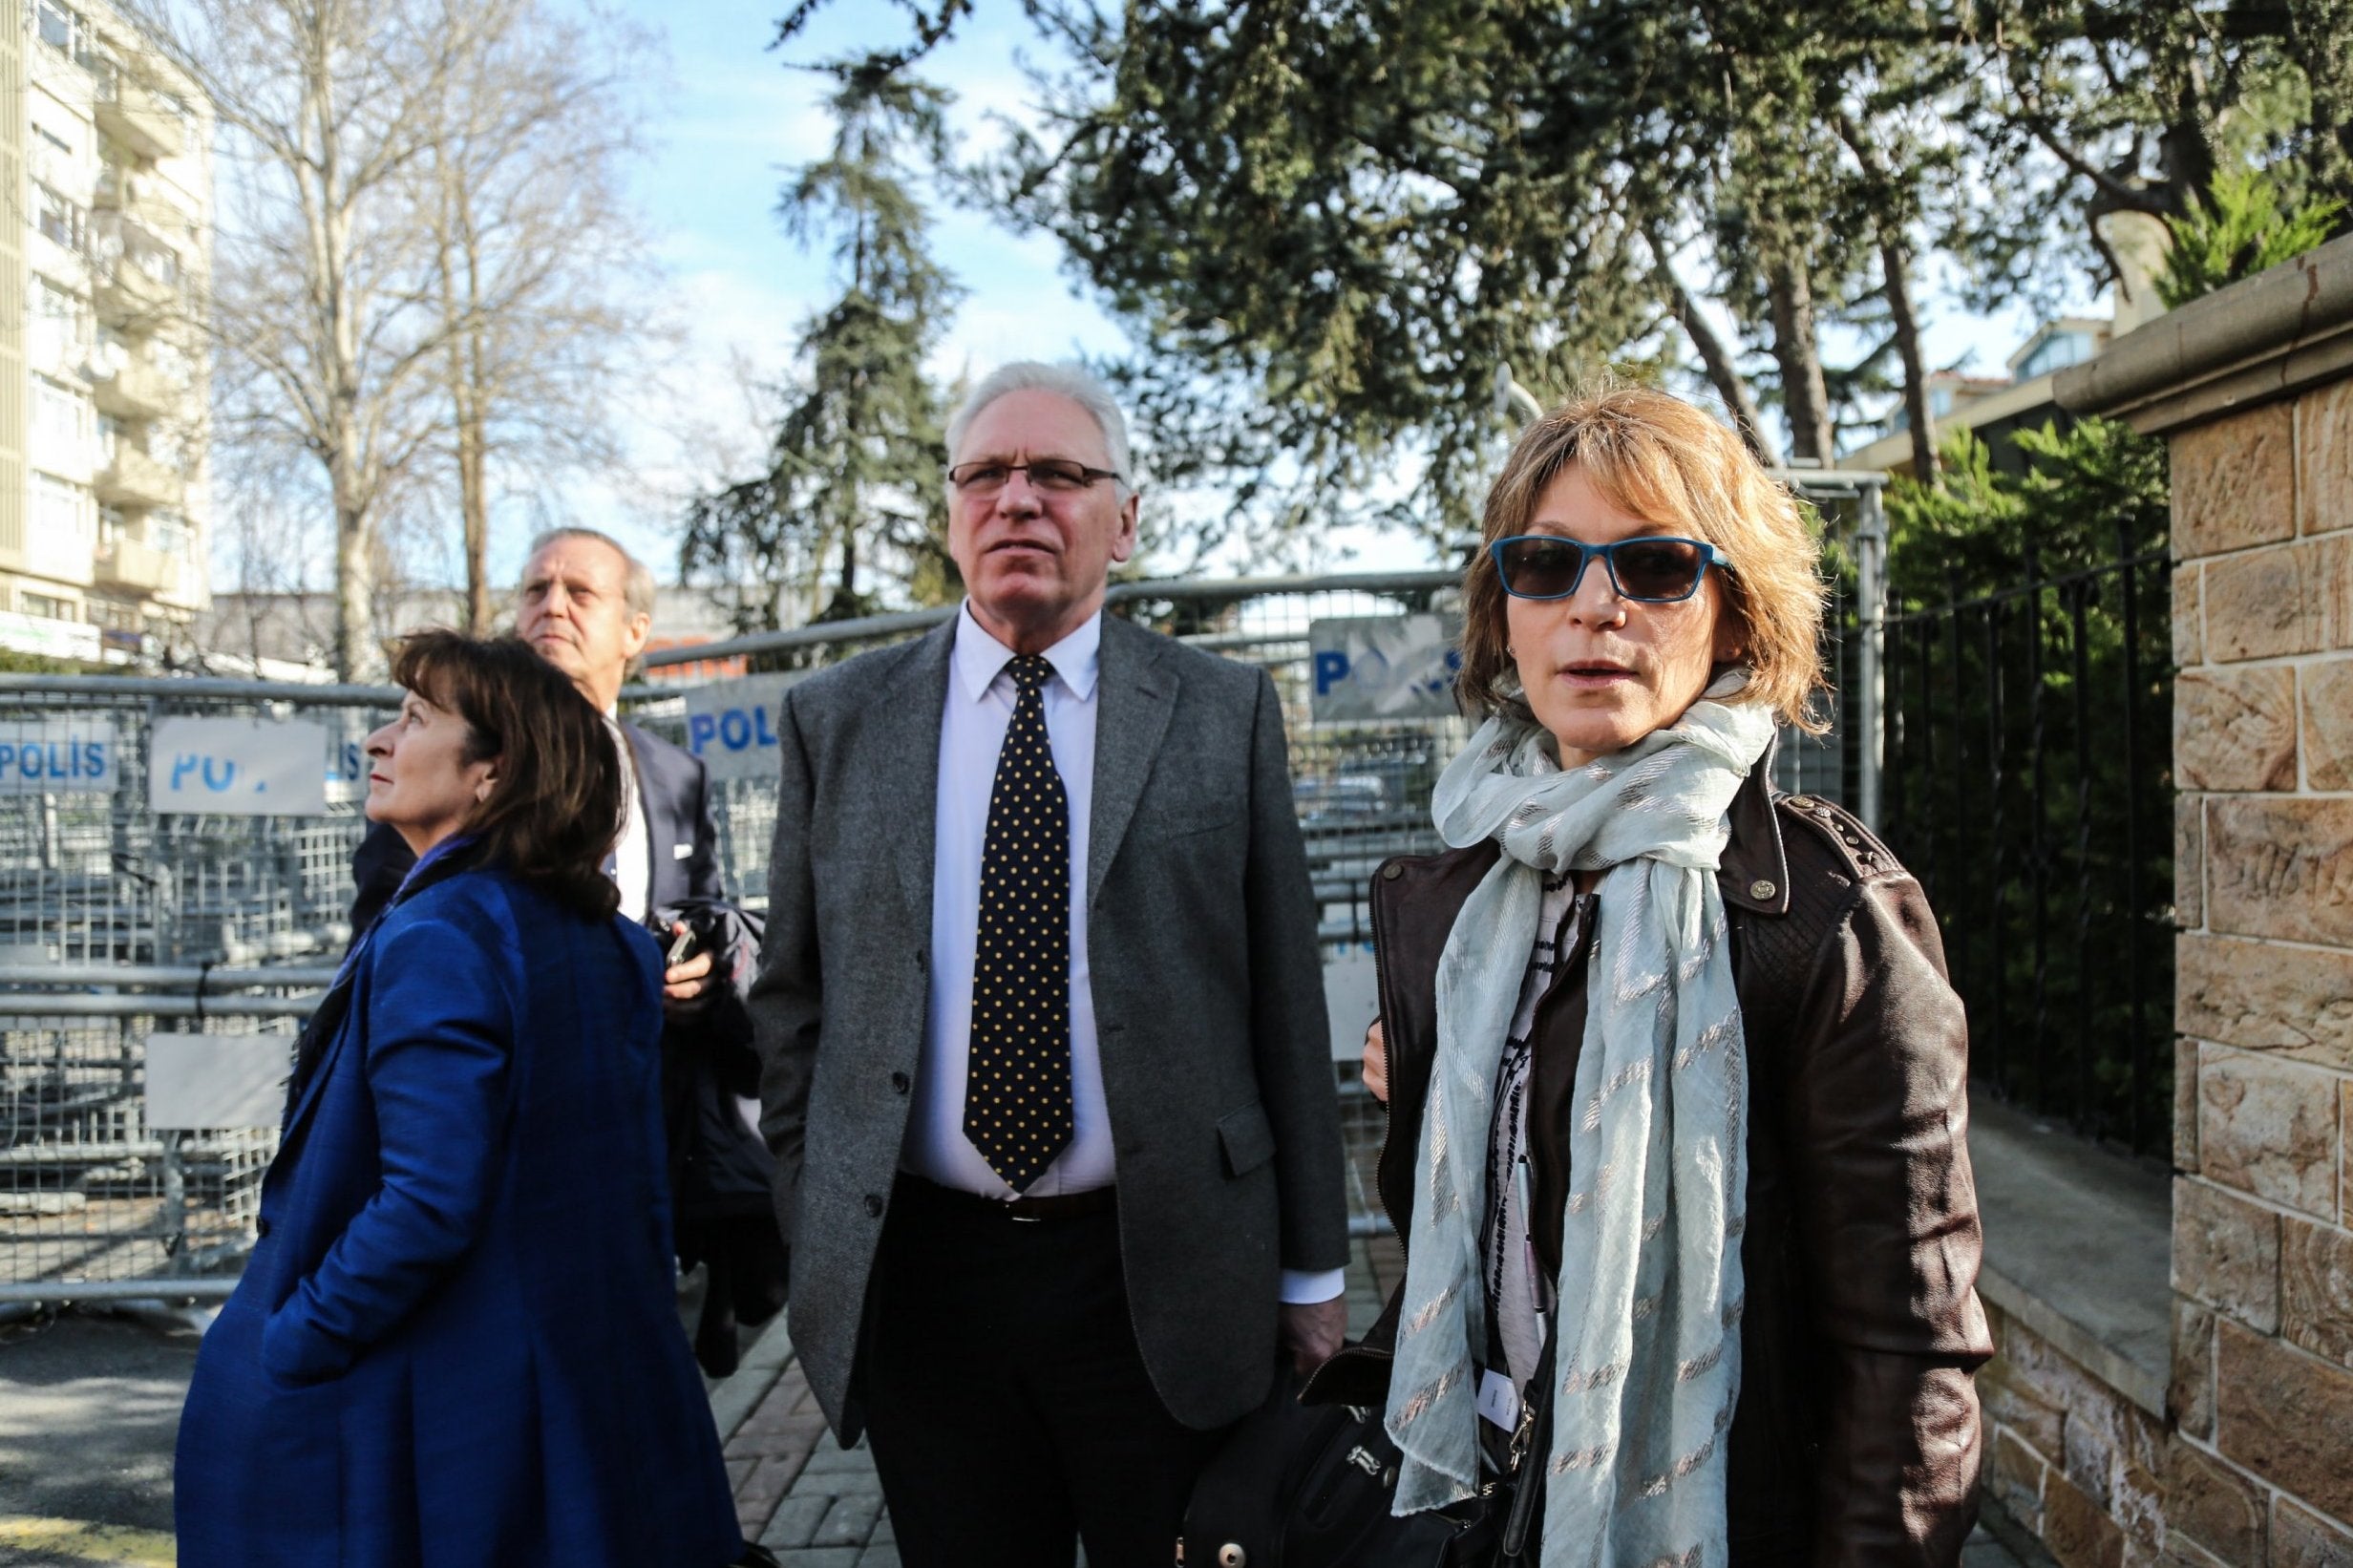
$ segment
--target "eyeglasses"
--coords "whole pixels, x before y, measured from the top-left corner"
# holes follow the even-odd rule
[[[947,474],[948,483],[961,494],[984,497],[1001,492],[1012,473],[1025,473],[1032,489],[1050,494],[1072,494],[1104,479],[1120,479],[1116,472],[1090,467],[1073,460],[1051,458],[1015,464],[985,459],[950,467]]]
[[[1730,561],[1707,542],[1677,537],[1641,537],[1598,546],[1555,535],[1510,536],[1494,541],[1489,548],[1507,594],[1533,600],[1557,600],[1575,594],[1590,560],[1601,559],[1618,597],[1638,603],[1674,603],[1694,595],[1708,565],[1730,571]]]

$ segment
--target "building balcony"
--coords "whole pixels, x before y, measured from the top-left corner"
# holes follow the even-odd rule
[[[180,389],[159,371],[140,358],[126,358],[110,377],[93,378],[93,399],[99,412],[119,419],[143,420],[166,415],[179,406],[183,396]]]
[[[119,261],[99,281],[95,290],[95,302],[100,319],[108,325],[117,327],[150,323],[168,312],[176,304],[177,287],[127,261]]]
[[[121,214],[151,230],[172,230],[185,223],[183,216],[159,194],[158,180],[113,165],[103,165],[90,203],[95,211]]]
[[[128,540],[118,540],[110,546],[102,547],[96,556],[95,576],[96,583],[129,589],[144,595],[172,594],[178,591],[180,573],[180,560],[147,544]]]
[[[180,115],[158,95],[117,71],[102,76],[93,117],[102,133],[141,159],[152,160],[180,155],[185,147],[185,133]]]
[[[118,442],[106,465],[97,472],[94,487],[101,503],[141,509],[178,507],[182,501],[185,483],[180,475],[142,451]]]

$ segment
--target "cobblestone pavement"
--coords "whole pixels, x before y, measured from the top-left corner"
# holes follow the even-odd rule
[[[741,1372],[713,1393],[741,1526],[747,1537],[772,1549],[788,1568],[898,1568],[899,1560],[879,1481],[865,1445],[843,1451],[829,1433],[796,1361],[791,1358],[779,1320],[753,1349]],[[1403,1267],[1393,1238],[1355,1242],[1347,1279],[1351,1337],[1363,1334]],[[1972,1537],[1963,1558],[1964,1568],[2022,1568],[2018,1558],[1981,1528]]]
[[[796,1360],[791,1359],[779,1322],[755,1346],[737,1375],[714,1391],[714,1411],[718,1415],[741,1527],[746,1536],[773,1550],[789,1568],[897,1568],[899,1559],[879,1483],[865,1444],[843,1451],[827,1430]],[[1400,1263],[1393,1240],[1356,1244],[1348,1277],[1351,1334],[1361,1334],[1378,1314],[1382,1290],[1394,1279]]]

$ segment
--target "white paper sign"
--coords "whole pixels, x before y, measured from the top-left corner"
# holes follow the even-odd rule
[[[1308,634],[1313,680],[1311,713],[1315,721],[1375,721],[1405,718],[1443,718],[1455,712],[1452,688],[1460,664],[1458,627],[1450,617],[1434,614],[1330,618],[1311,622]]]
[[[314,722],[231,718],[168,718],[156,723],[151,741],[149,762],[150,809],[157,813],[269,816],[324,816],[329,749],[326,728]]]
[[[690,689],[686,695],[688,713],[688,749],[705,764],[710,779],[774,778],[777,772],[777,717],[786,690],[811,672],[790,671],[764,674]]]
[[[72,717],[0,723],[0,795],[61,793],[112,793],[119,781],[118,735],[112,719]]]
[[[145,1121],[150,1129],[179,1130],[247,1128],[275,1129],[280,1123],[295,1037],[285,1034],[158,1033],[147,1036],[145,1057]]]

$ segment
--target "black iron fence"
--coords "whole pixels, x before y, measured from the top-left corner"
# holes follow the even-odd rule
[[[2029,558],[2025,581],[2012,589],[1888,617],[1885,644],[1885,837],[1926,886],[1942,926],[1953,978],[1969,1009],[1974,1076],[2004,1098],[2139,1155],[2162,1156],[2170,1147],[2173,1009],[2170,561],[2152,550],[2083,570],[2044,575]]]

